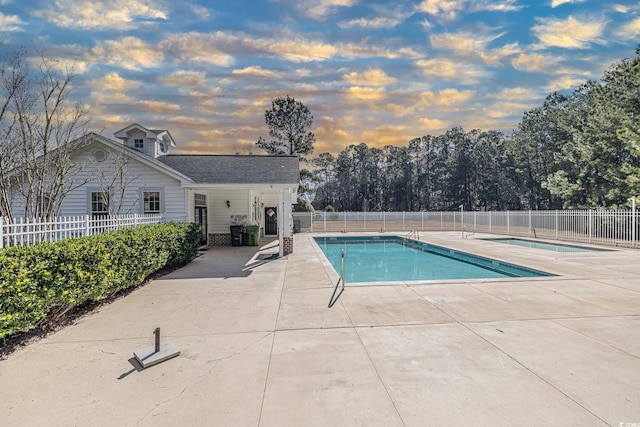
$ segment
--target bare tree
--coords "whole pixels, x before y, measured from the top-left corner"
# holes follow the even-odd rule
[[[133,169],[129,167],[131,161],[131,157],[125,153],[126,147],[123,146],[119,151],[110,151],[110,162],[101,162],[93,161],[93,166],[97,172],[95,177],[103,192],[109,195],[108,206],[109,215],[118,215],[122,213],[131,213],[135,208],[142,194],[136,194],[133,199],[126,200],[128,189],[141,175],[132,174]],[[126,208],[125,212],[121,211]]]
[[[29,66],[26,49],[21,49],[0,58],[0,154],[0,164],[2,171],[0,177],[0,216],[11,218],[19,214],[26,217],[49,218],[57,215],[64,199],[71,191],[87,181],[78,174],[83,166],[70,161],[72,152],[86,141],[87,111],[78,103],[74,103],[69,98],[73,76],[72,69],[59,70],[56,62],[39,53],[37,66]]]

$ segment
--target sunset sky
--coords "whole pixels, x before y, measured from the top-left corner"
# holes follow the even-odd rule
[[[89,106],[93,129],[107,136],[133,122],[155,129],[169,129],[178,145],[177,153],[234,153],[252,147],[260,136],[269,137],[263,114],[275,97],[289,95],[306,104],[314,115],[315,155],[328,151],[335,154],[349,144],[363,142],[372,147],[407,144],[410,139],[428,134],[438,135],[455,126],[510,132],[522,118],[523,112],[539,105],[552,91],[570,91],[589,79],[598,79],[609,65],[623,58],[635,56],[635,48],[640,42],[640,1],[567,0],[439,0],[411,1],[335,0],[211,0],[0,0],[0,40],[4,41],[3,51],[24,44],[32,54],[37,47],[64,66],[75,66],[73,98]]]

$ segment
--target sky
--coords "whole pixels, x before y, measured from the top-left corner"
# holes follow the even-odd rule
[[[151,129],[168,129],[177,143],[176,153],[264,153],[254,146],[260,136],[269,139],[264,114],[276,97],[292,96],[309,108],[314,118],[312,129],[317,139],[313,156],[325,152],[336,154],[350,144],[366,143],[370,147],[407,144],[409,140],[425,135],[440,135],[454,127],[513,132],[526,110],[541,106],[546,96],[555,91],[570,93],[588,79],[599,79],[607,67],[624,58],[634,57],[640,38],[640,2],[627,0],[417,0],[413,1],[341,0],[0,0],[0,41],[4,41],[3,51],[24,45],[32,56],[38,48],[63,67],[74,67],[72,98],[89,108],[92,130],[113,138],[113,133],[135,122]]]

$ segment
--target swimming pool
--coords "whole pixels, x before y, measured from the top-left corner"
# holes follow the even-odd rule
[[[551,274],[465,253],[447,248],[394,236],[372,237],[315,237],[316,242],[338,274],[341,270],[341,254],[344,249],[345,257],[345,282],[411,281],[420,280],[477,279],[491,278],[552,276]]]
[[[580,252],[598,252],[607,251],[607,249],[593,248],[574,245],[533,241],[524,239],[512,238],[487,238],[482,240],[493,242],[525,247],[545,250],[565,253]]]

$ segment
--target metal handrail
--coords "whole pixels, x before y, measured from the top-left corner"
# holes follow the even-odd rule
[[[345,283],[344,260],[344,248],[341,252],[341,276],[338,280],[335,287],[332,295],[327,308],[332,308],[339,298],[344,291],[345,287]],[[342,283],[342,287],[339,293],[336,295],[337,290],[340,283]]]
[[[406,239],[411,238],[411,236],[413,236],[418,240],[420,240],[419,230],[412,230],[412,231],[408,233],[405,237]]]

